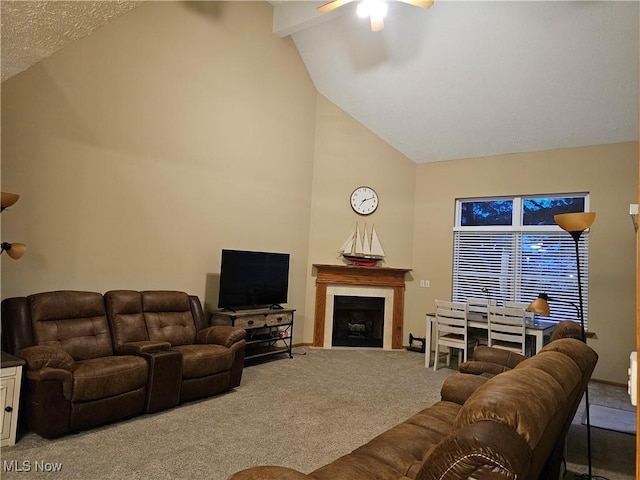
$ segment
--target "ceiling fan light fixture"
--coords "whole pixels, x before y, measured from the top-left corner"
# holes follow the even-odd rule
[[[362,0],[357,7],[356,13],[360,18],[364,18],[371,17],[372,21],[375,19],[376,22],[382,22],[387,13],[388,9],[387,3],[382,0]]]

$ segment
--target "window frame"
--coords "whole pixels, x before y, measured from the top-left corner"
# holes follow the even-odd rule
[[[480,234],[484,232],[488,234],[512,233],[513,251],[509,254],[514,256],[508,262],[514,265],[513,272],[508,274],[513,281],[513,288],[507,293],[514,298],[503,298],[499,300],[523,301],[522,294],[527,290],[522,278],[526,277],[525,258],[526,253],[523,249],[525,236],[534,235],[557,234],[561,232],[566,235],[566,240],[574,245],[573,239],[557,225],[524,225],[523,217],[525,200],[533,198],[582,198],[584,203],[582,211],[590,212],[590,194],[586,192],[572,192],[567,193],[457,198],[455,207],[452,272],[452,300],[461,301],[461,289],[457,288],[457,277],[459,273],[459,259],[458,255],[462,255],[463,248],[460,244],[459,239],[464,232]],[[512,221],[510,226],[498,225],[469,226],[461,225],[463,203],[478,202],[503,201],[512,200]],[[580,259],[583,294],[584,315],[585,327],[588,322],[588,269],[589,247],[589,230],[587,229],[581,238],[580,245]],[[573,319],[579,321],[578,316],[572,306],[560,302],[551,305],[552,314],[546,318],[550,320]],[[560,291],[541,291],[536,293],[547,293],[552,298],[556,297],[561,300],[564,293],[569,291],[564,289]],[[550,278],[549,285],[559,284]],[[575,297],[577,297],[578,286],[576,281],[575,290]],[[575,252],[571,257],[575,264]],[[533,297],[527,301],[534,301]]]

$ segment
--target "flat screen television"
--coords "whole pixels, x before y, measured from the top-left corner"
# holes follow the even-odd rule
[[[283,303],[287,302],[288,294],[289,254],[281,253],[234,250],[223,249],[221,253],[220,285],[218,301],[218,308],[230,310],[270,307],[277,308]]]

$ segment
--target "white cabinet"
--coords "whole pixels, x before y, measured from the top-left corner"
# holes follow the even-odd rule
[[[1,362],[0,389],[0,398],[2,405],[2,414],[0,422],[1,430],[1,447],[15,445],[19,405],[20,391],[24,361],[2,351]]]

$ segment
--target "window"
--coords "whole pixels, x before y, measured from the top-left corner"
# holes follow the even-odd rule
[[[569,195],[539,196],[457,200],[454,234],[453,285],[452,297],[454,301],[465,301],[467,297],[486,297],[502,301],[532,302],[542,291],[552,298],[575,304],[575,308],[570,304],[550,302],[551,314],[549,318],[555,320],[579,320],[577,310],[579,303],[574,241],[571,236],[557,226],[552,217],[557,214],[588,211],[588,194],[573,194]],[[588,262],[589,234],[586,230],[579,241],[579,254],[582,283],[585,326],[588,318]]]

